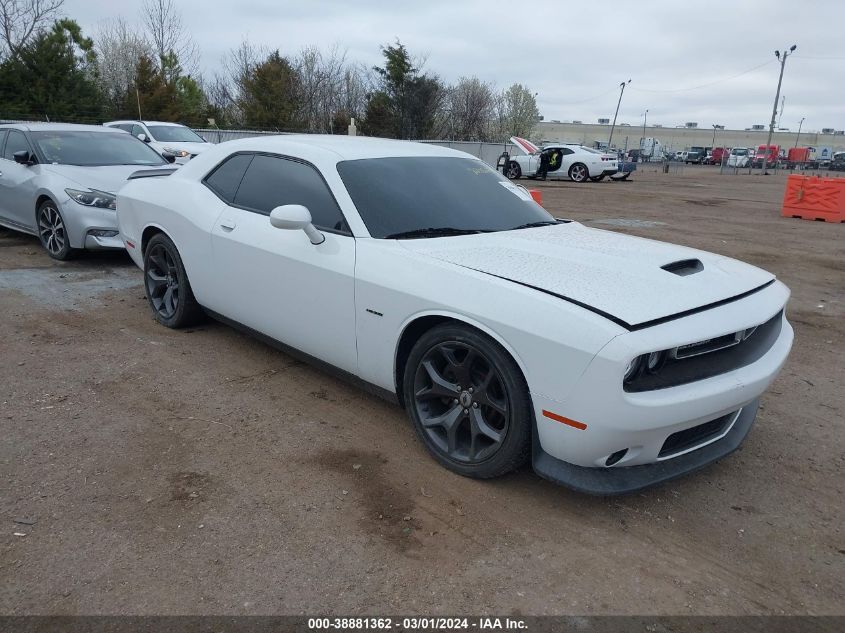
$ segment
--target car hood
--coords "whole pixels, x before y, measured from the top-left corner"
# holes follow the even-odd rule
[[[140,171],[150,169],[160,169],[164,167],[170,167],[170,165],[148,166],[128,165],[102,166],[98,167],[48,164],[43,166],[45,170],[63,177],[87,189],[94,189],[110,193],[116,193],[123,185],[131,174]]]
[[[592,228],[573,222],[532,229],[455,237],[401,241],[403,246],[427,256],[514,282],[557,296],[603,315],[629,329],[635,329],[735,298],[760,288],[774,280],[774,276],[766,271],[733,259],[689,248]]]

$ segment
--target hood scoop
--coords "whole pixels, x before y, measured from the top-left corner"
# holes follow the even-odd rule
[[[684,259],[661,266],[662,269],[679,276],[688,276],[703,271],[704,267],[703,263],[697,259]]]

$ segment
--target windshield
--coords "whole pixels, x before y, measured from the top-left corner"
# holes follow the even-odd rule
[[[429,229],[445,229],[457,231],[503,231],[538,222],[555,223],[554,218],[532,200],[525,190],[513,184],[485,163],[472,159],[453,157],[401,157],[343,161],[337,164],[337,169],[371,236],[379,238]]]
[[[173,125],[169,126],[160,126],[148,125],[147,128],[154,139],[159,142],[192,142],[203,143],[206,141],[190,129],[186,127]]]
[[[31,132],[31,136],[47,163],[83,166],[103,166],[126,165],[155,166],[167,164],[165,160],[154,150],[141,141],[123,132],[57,131]]]
[[[731,154],[736,155],[743,156],[748,154],[748,150],[746,149],[735,149],[731,151]]]

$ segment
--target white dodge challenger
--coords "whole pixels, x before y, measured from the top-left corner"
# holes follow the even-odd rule
[[[628,492],[693,471],[734,451],[749,433],[762,395],[787,358],[794,335],[784,313],[790,291],[768,272],[719,255],[600,230],[552,217],[522,189],[473,156],[440,147],[407,142],[330,136],[278,136],[231,141],[211,148],[175,172],[140,172],[118,192],[117,213],[121,236],[133,260],[143,269],[147,297],[156,320],[168,327],[183,327],[206,313],[255,333],[289,351],[322,364],[399,402],[406,410],[422,442],[438,462],[462,475],[487,479],[511,471],[530,459],[537,474],[573,488],[601,495]]]

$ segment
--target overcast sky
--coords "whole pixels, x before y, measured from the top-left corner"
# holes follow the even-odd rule
[[[537,93],[538,106],[546,120],[580,120],[586,123],[613,116],[621,82],[631,78],[620,108],[619,121],[641,126],[646,108],[649,122],[672,126],[696,120],[701,128],[717,123],[734,129],[769,123],[780,68],[773,51],[797,43],[797,52],[788,59],[782,92],[786,98],[780,126],[797,130],[799,119],[806,117],[803,130],[845,129],[845,55],[842,45],[845,5],[842,0],[658,0],[527,2],[488,0],[427,0],[423,2],[387,2],[375,0],[175,0],[200,51],[202,71],[209,76],[219,69],[221,58],[244,38],[293,56],[303,46],[317,45],[327,50],[333,43],[348,51],[348,58],[373,65],[381,62],[379,46],[398,38],[416,55],[427,55],[426,70],[450,82],[473,74],[502,88],[518,81]],[[100,21],[119,16],[138,23],[142,0],[65,0],[64,13],[80,22],[86,34],[95,36]]]

